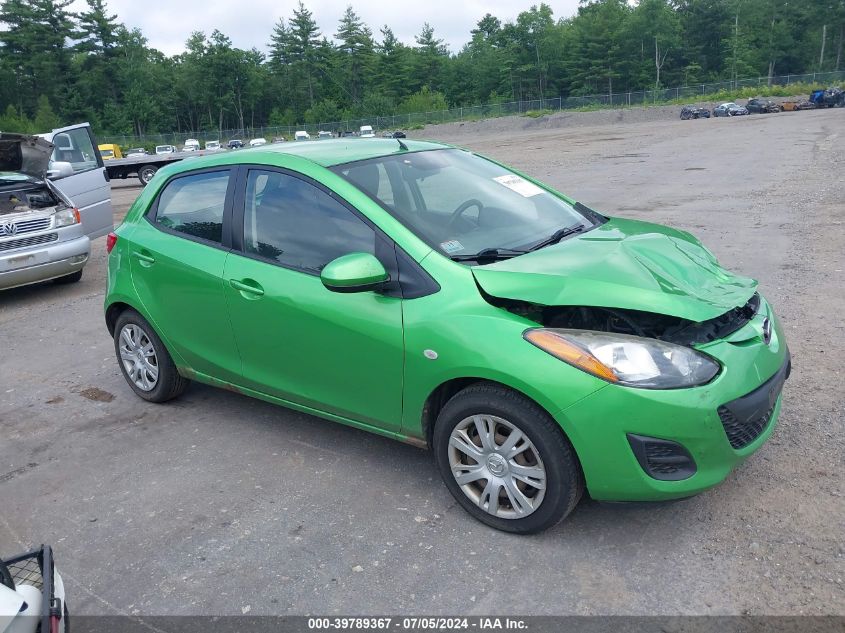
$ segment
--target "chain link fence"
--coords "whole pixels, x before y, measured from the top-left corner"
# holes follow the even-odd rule
[[[377,132],[400,129],[417,129],[430,124],[470,121],[488,118],[554,111],[614,107],[641,107],[683,100],[687,101],[706,100],[708,96],[728,92],[737,92],[750,88],[772,88],[796,84],[826,86],[845,81],[845,71],[762,77],[655,90],[613,93],[598,95],[562,97],[494,103],[484,105],[468,106],[425,112],[368,117],[339,121],[300,124],[287,126],[261,126],[223,130],[185,131],[166,134],[149,134],[141,136],[121,135],[101,135],[101,142],[118,144],[125,147],[156,145],[181,145],[189,138],[198,139],[203,146],[208,140],[219,140],[224,145],[229,139],[240,139],[245,143],[254,138],[264,138],[269,141],[281,137],[291,141],[295,131],[304,130],[314,137],[322,130],[338,135],[344,132],[358,132],[361,126],[370,125]]]

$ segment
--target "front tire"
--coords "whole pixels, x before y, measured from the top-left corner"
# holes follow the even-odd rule
[[[584,482],[576,454],[557,423],[538,405],[521,394],[491,383],[479,383],[466,388],[451,399],[439,414],[434,428],[433,443],[436,464],[448,489],[463,508],[479,521],[502,531],[521,534],[537,533],[556,525],[574,509],[583,494]]]
[[[145,165],[138,170],[138,177],[144,187],[152,180],[158,169],[155,165]]]
[[[150,324],[136,311],[129,309],[120,314],[114,327],[114,343],[116,356],[122,373],[128,384],[139,397],[150,402],[163,403],[182,394],[190,382],[180,375],[168,351]]]

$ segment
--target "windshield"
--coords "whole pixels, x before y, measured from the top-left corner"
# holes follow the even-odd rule
[[[501,166],[463,150],[445,149],[400,154],[340,165],[333,169],[377,201],[421,239],[448,256],[456,257],[474,255],[488,249],[523,251],[540,244],[560,229],[581,226],[592,228],[603,219],[585,208],[583,213],[564,200]]]

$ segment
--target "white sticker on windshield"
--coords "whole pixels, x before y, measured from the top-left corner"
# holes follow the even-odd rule
[[[450,240],[440,244],[441,248],[447,253],[454,253],[464,249],[463,245],[457,240]]]
[[[500,184],[525,197],[531,197],[543,193],[543,189],[519,176],[515,175],[504,175],[493,179]]]

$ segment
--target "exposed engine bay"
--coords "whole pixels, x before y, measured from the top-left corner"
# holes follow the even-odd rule
[[[49,189],[42,185],[28,184],[20,187],[0,187],[0,216],[24,213],[32,211],[50,210],[52,207],[56,207],[59,203]]]
[[[726,337],[742,328],[756,315],[760,305],[760,297],[756,292],[747,303],[708,321],[696,322],[677,317],[629,309],[586,306],[545,306],[524,302],[493,297],[484,293],[484,297],[489,303],[536,322],[543,327],[577,329],[616,333],[651,338],[686,346],[706,343]]]

